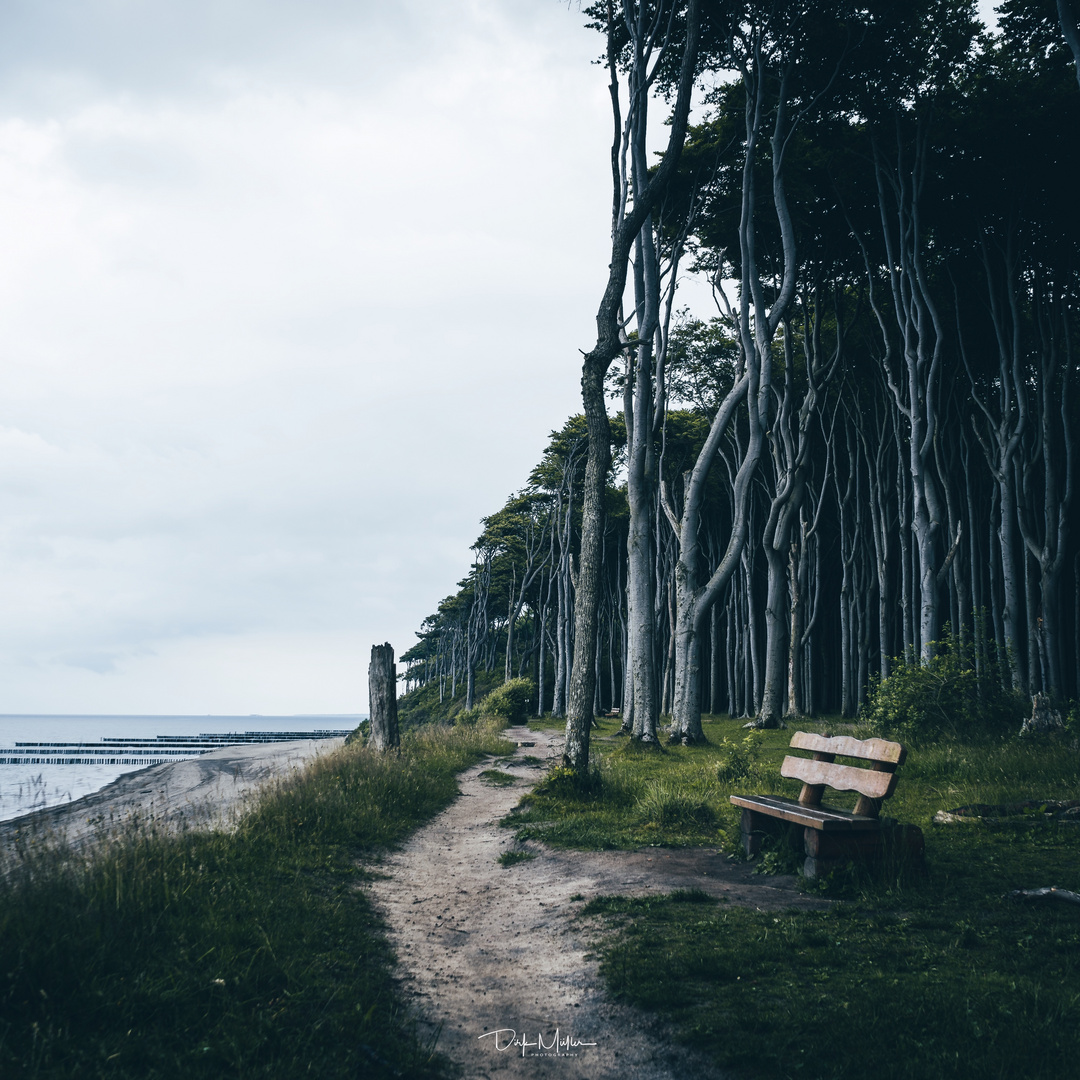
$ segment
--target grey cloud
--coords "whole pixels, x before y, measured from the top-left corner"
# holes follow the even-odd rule
[[[56,657],[56,661],[63,666],[85,669],[98,674],[106,674],[116,671],[118,662],[121,658],[120,654],[104,652],[92,652],[88,653],[74,653],[62,654]]]
[[[0,63],[9,92],[38,80],[56,96],[91,87],[135,93],[169,93],[206,85],[222,72],[252,67],[285,66],[308,76],[319,71],[358,78],[396,61],[417,39],[413,5],[396,3],[351,3],[333,0],[9,0],[0,7]]]
[[[80,132],[66,141],[64,156],[70,167],[82,178],[91,182],[107,182],[144,189],[151,187],[187,185],[194,182],[198,174],[195,162],[175,147],[161,141],[144,138],[111,136],[96,138]]]

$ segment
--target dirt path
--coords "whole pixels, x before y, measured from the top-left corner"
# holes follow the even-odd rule
[[[527,788],[539,780],[545,762],[561,753],[561,735],[512,727],[506,736],[519,744],[515,762],[497,766],[518,778],[514,786],[496,787],[478,777],[492,762],[481,763],[461,775],[462,796],[378,868],[388,876],[371,886],[377,903],[387,917],[405,988],[432,1039],[438,1034],[438,1048],[460,1065],[467,1080],[516,1076],[570,1080],[656,1080],[722,1077],[702,1060],[670,1043],[648,1018],[607,998],[590,951],[590,927],[575,916],[583,901],[602,894],[641,894],[693,887],[756,908],[813,907],[824,902],[800,896],[791,878],[759,878],[715,850],[612,852],[566,852],[529,844],[537,858],[504,868],[495,859],[514,845],[511,831],[497,825]]]

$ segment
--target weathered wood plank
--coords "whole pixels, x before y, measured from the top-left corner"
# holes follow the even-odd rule
[[[874,830],[880,828],[879,821],[871,817],[865,817],[827,807],[806,807],[793,800],[777,796],[747,796],[733,795],[728,797],[733,804],[755,812],[824,831],[863,830]]]
[[[896,766],[902,765],[907,753],[901,744],[880,739],[859,740],[848,736],[827,737],[813,733],[798,731],[793,734],[790,744],[791,748],[874,761],[890,763]]]
[[[884,843],[881,830],[855,830],[844,832],[829,832],[806,827],[804,831],[804,850],[806,855],[818,858],[845,858],[874,856],[881,853]]]
[[[896,783],[896,774],[891,772],[880,772],[864,768],[789,756],[784,759],[780,771],[782,777],[798,780],[810,786],[824,785],[838,791],[853,791],[872,799],[882,799],[891,795]]]

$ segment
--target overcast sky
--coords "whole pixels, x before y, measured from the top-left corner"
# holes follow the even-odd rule
[[[523,483],[552,430],[578,409],[579,350],[590,347],[607,264],[609,111],[598,38],[566,0],[5,0],[0,7],[0,712],[292,713],[365,711],[369,646],[389,640],[400,654],[423,619],[465,574],[480,520]]]
[[[0,5],[0,712],[337,712],[365,710],[369,646],[387,640],[403,652],[423,619],[465,574],[480,520],[523,483],[552,430],[578,408],[579,348],[588,348],[606,267],[608,114],[603,70],[591,64],[600,44],[576,8],[553,0],[22,0]]]

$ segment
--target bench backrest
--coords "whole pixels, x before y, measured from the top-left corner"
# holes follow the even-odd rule
[[[782,776],[804,782],[798,803],[805,806],[819,806],[826,786],[838,791],[856,791],[860,797],[855,807],[856,814],[874,817],[878,815],[880,802],[892,794],[896,783],[895,771],[907,755],[901,744],[878,739],[860,740],[845,736],[829,737],[800,731],[794,734],[790,743],[791,748],[812,751],[813,758],[786,756],[780,770]],[[837,755],[870,762],[869,768],[835,763]]]

